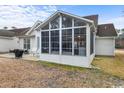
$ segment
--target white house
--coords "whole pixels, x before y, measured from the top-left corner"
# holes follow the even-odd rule
[[[85,16],[83,17],[72,14],[62,11],[57,11],[49,17],[43,22],[41,22],[37,21],[26,33],[22,35],[16,36],[17,42],[13,45],[16,45],[12,48],[18,48],[18,47],[22,49],[28,49],[32,50],[32,48],[35,48],[39,58],[39,60],[42,60],[57,63],[70,65],[84,67],[89,67],[95,55],[101,55],[110,56],[114,56],[115,44],[115,38],[117,35],[117,33],[115,29],[113,24],[106,24],[98,25],[98,15]],[[11,40],[14,41],[15,39]],[[10,41],[5,41],[8,42]]]
[[[35,34],[34,30],[32,33],[29,33],[30,31],[34,29],[34,27],[30,28],[30,27],[26,28],[21,28],[8,30],[2,29],[0,29],[0,53],[9,52],[9,50],[18,49],[30,50],[29,51],[29,52],[33,52],[31,51],[36,48],[35,39]],[[36,27],[40,22],[41,21],[37,21],[34,25]]]
[[[94,15],[88,16],[83,17],[72,14],[62,11],[57,11],[48,18],[37,27],[35,28],[36,34],[37,47],[38,51],[36,52],[40,55],[39,59],[47,61],[52,62],[63,64],[78,66],[83,67],[89,67],[95,55],[99,55],[114,56],[115,44],[115,38],[117,35],[116,31],[113,25],[114,24],[108,24],[98,25],[98,15]]]

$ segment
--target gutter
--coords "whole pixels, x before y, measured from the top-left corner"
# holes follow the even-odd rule
[[[12,37],[0,36],[0,38],[4,39],[8,39],[13,40],[13,37]]]
[[[34,37],[36,36],[34,35],[31,36],[27,35],[25,36],[18,36],[16,37],[23,38]]]

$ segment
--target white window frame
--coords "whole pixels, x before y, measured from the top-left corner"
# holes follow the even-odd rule
[[[31,48],[31,40],[30,38],[28,38],[24,38],[23,41],[24,43],[23,44],[23,48],[27,50],[30,50]],[[30,48],[28,48],[28,44],[29,44],[29,46],[30,44]],[[24,45],[26,45],[26,49],[24,46]],[[29,43],[28,42],[28,39],[29,39]]]
[[[89,37],[87,36],[91,36],[87,34],[89,34],[89,25],[86,24],[85,26],[74,26],[74,18],[72,18],[72,27],[70,27],[62,28],[62,15],[59,15],[59,20],[60,18],[59,22],[60,26],[59,24],[59,28],[55,29],[51,29],[50,25],[51,27],[51,20],[49,23],[49,29],[43,30],[41,28],[41,32],[49,31],[49,53],[47,54],[51,54],[51,39],[50,32],[54,30],[59,30],[59,50],[59,55],[62,55],[62,30],[68,29],[72,29],[72,55],[68,55],[71,56],[83,56],[81,55],[74,55],[74,29],[77,28],[86,28],[86,56],[88,56],[89,52],[88,53],[89,49],[88,51],[89,43],[88,45],[89,38],[88,40]],[[54,55],[58,55],[58,54],[54,54]],[[42,50],[42,47],[41,45],[41,49]],[[41,51],[41,53],[43,52]]]

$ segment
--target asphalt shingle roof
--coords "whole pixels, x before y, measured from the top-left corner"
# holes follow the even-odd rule
[[[0,32],[0,36],[12,37],[15,36],[24,36],[25,35],[28,30],[29,32],[30,27],[26,28],[22,28],[9,30],[1,29]]]
[[[106,24],[98,25],[97,31],[96,35],[102,37],[116,36],[117,36],[117,33],[115,28],[113,24],[111,22],[110,24]]]
[[[13,37],[15,34],[15,32],[13,32],[6,30],[1,29],[0,32],[0,36]]]
[[[117,33],[113,24],[112,23],[110,24],[106,24],[98,25],[98,15],[88,15],[90,16],[86,16],[82,17],[90,20],[93,20],[95,25],[97,29],[97,31],[96,35],[102,37],[113,36],[117,36]],[[30,27],[26,28],[22,28],[10,30],[0,30],[0,36],[10,36],[8,37],[17,36],[23,36],[27,33],[26,32],[30,30]]]

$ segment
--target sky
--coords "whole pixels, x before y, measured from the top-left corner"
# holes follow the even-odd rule
[[[0,5],[0,29],[1,29],[6,26],[6,27],[11,28],[13,26],[19,28],[29,27],[33,26],[34,23],[38,20],[43,21],[53,13],[58,10],[62,10],[76,15],[83,16],[95,14],[98,14],[99,16],[99,24],[112,23],[114,23],[115,27],[115,28],[120,29],[124,28],[124,5],[120,6],[122,5],[104,5],[105,6],[99,5],[100,6],[96,5]]]

